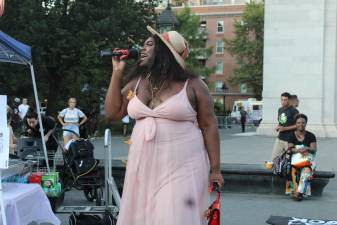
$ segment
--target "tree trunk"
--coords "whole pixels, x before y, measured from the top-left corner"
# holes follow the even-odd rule
[[[48,70],[49,91],[48,94],[48,102],[46,115],[52,116],[56,118],[58,110],[57,107],[57,103],[58,97],[61,90],[60,88],[62,80],[62,78],[56,71],[52,70]]]

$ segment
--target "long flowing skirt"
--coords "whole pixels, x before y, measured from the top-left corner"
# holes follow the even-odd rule
[[[202,133],[196,125],[190,122],[177,122],[170,120],[164,120],[156,119],[157,126],[153,137],[147,138],[150,129],[146,121],[138,120],[132,134],[125,180],[120,212],[117,225],[205,225],[206,221],[203,215],[208,206],[209,200],[208,186],[209,172],[209,162],[207,153],[205,149]]]

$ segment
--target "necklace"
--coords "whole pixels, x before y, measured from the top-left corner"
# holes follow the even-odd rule
[[[160,105],[160,99],[156,99],[158,93],[160,93],[160,92],[164,86],[166,82],[166,80],[164,80],[161,84],[159,83],[157,87],[157,84],[152,84],[154,83],[152,79],[151,78],[151,73],[148,73],[146,77],[147,81],[148,80],[150,87],[151,95],[150,108],[155,108],[156,104],[154,103],[158,102]]]

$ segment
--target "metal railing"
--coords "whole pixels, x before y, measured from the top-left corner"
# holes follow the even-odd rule
[[[218,128],[230,129],[232,125],[231,118],[228,116],[217,116],[218,126]]]
[[[217,116],[218,126],[219,129],[229,129],[233,127],[234,126],[239,126],[240,124],[240,120],[238,118],[234,118],[230,116]],[[254,121],[251,119],[247,119],[246,123],[246,127],[256,127],[260,124],[259,123],[258,121]]]
[[[210,6],[221,6],[240,5],[244,5],[247,3],[255,2],[260,3],[258,2],[263,2],[263,0],[188,0],[188,1],[181,2],[183,1],[170,1],[170,5],[173,7],[182,7],[187,6],[191,7]],[[167,6],[167,0],[164,0],[159,4],[157,8],[166,8]]]
[[[106,128],[105,133],[104,139],[105,157],[105,180],[106,182],[105,195],[104,197],[107,204],[105,205],[110,206],[112,205],[112,199],[113,197],[115,203],[118,208],[120,208],[120,202],[121,200],[116,183],[113,177],[112,176],[112,164],[111,160],[112,154],[112,143],[111,130]]]

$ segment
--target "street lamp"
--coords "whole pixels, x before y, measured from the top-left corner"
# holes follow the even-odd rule
[[[177,19],[171,9],[170,3],[168,1],[166,9],[160,14],[157,20],[157,27],[160,33],[166,32],[172,30],[174,30],[179,24],[178,20]]]

